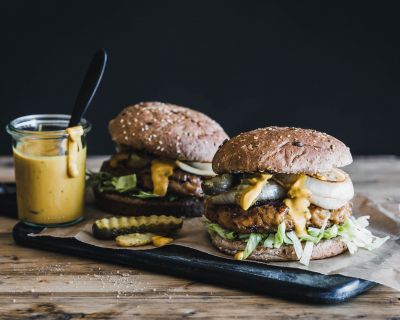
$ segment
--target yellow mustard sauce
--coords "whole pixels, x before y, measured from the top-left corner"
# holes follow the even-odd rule
[[[307,235],[306,224],[311,215],[309,209],[310,203],[309,199],[310,193],[305,187],[304,184],[307,177],[306,175],[301,175],[295,182],[291,187],[288,192],[289,198],[284,199],[284,203],[289,209],[289,214],[294,221],[295,231],[298,237],[302,236]]]
[[[83,129],[80,125],[75,127],[67,128],[66,131],[68,135],[68,155],[67,159],[68,163],[68,175],[71,177],[76,177],[79,175],[78,160],[78,156],[79,150],[83,149],[82,148],[81,137],[83,134]]]
[[[166,195],[168,187],[169,182],[169,178],[173,173],[175,166],[174,162],[166,160],[154,159],[151,164],[151,176],[153,184],[153,193],[162,197]]]
[[[242,193],[239,202],[239,204],[243,210],[248,210],[250,207],[255,201],[262,191],[262,190],[264,186],[272,176],[271,174],[261,174],[257,177],[254,177],[249,179],[250,184]]]
[[[19,219],[38,224],[55,224],[71,222],[81,217],[84,209],[85,175],[86,148],[82,147],[81,138],[83,131],[81,126],[66,129],[69,139],[33,139],[28,137],[20,142],[13,150],[15,164],[18,210]]]

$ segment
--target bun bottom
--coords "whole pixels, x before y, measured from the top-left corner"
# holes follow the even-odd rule
[[[139,216],[160,215],[162,214],[175,216],[179,217],[183,216],[190,217],[201,217],[204,211],[204,204],[202,199],[191,197],[171,201],[156,199],[149,200],[129,197],[123,195],[94,191],[97,207],[103,210],[117,215],[132,216]]]
[[[296,255],[293,246],[289,245],[283,245],[279,248],[266,248],[261,246],[257,247],[247,259],[252,260],[268,262],[298,261],[299,260]],[[347,247],[340,236],[329,240],[321,240],[318,244],[314,245],[311,260],[324,259],[338,255],[346,251]],[[239,251],[244,251],[246,244],[243,240],[227,240],[216,234],[210,234],[213,245],[219,250],[230,255],[234,255]]]

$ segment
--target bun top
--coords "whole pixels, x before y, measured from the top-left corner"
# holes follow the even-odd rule
[[[305,129],[284,127],[266,127],[243,133],[242,133],[223,144],[216,153],[213,160],[213,170],[217,173],[260,172],[267,171],[286,173],[299,173],[314,174],[328,171],[335,167],[342,167],[352,163],[352,157],[349,148],[342,142],[328,134],[309,129]]]
[[[135,105],[126,107],[116,118],[110,121],[109,126],[109,131],[114,142],[122,146],[141,151],[146,151],[152,154],[172,159],[177,159],[187,161],[211,162],[214,155],[218,148],[228,137],[225,132],[219,124],[204,114],[191,109],[170,104],[157,102],[143,102]]]

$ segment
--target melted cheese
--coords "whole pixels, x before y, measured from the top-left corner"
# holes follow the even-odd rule
[[[306,222],[311,216],[309,209],[310,203],[309,199],[310,193],[305,187],[304,184],[307,177],[306,175],[301,175],[295,182],[291,187],[288,192],[289,198],[284,199],[284,203],[289,209],[289,214],[294,221],[295,231],[298,237],[307,235],[306,226]]]
[[[239,201],[239,203],[240,207],[244,210],[248,210],[250,207],[256,200],[262,191],[262,190],[264,186],[272,176],[271,174],[262,174],[257,177],[250,178],[249,181],[250,185],[244,189],[244,190],[241,194]]]
[[[161,196],[165,196],[167,192],[169,182],[169,178],[173,173],[174,168],[175,166],[173,161],[154,159],[151,164],[151,176],[153,184],[153,193]]]
[[[79,150],[82,150],[82,143],[81,138],[84,132],[82,126],[71,127],[66,129],[68,136],[68,151],[67,168],[68,176],[72,177],[76,177],[79,175],[78,164],[78,154]]]

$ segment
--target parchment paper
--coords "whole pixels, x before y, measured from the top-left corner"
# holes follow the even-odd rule
[[[353,201],[353,212],[355,216],[370,215],[370,224],[369,228],[375,235],[382,236],[389,235],[390,239],[381,247],[373,251],[360,249],[352,256],[348,252],[329,259],[311,261],[308,267],[296,262],[270,262],[271,265],[303,269],[327,275],[336,274],[373,281],[400,291],[400,204],[391,202],[377,203],[362,195],[357,195]],[[66,228],[47,228],[38,234],[31,234],[31,236],[48,236],[64,238],[73,237],[82,242],[95,246],[115,249],[142,250],[152,250],[154,246],[147,246],[132,248],[119,248],[113,240],[99,240],[94,238],[91,233],[92,222],[97,218],[111,215],[94,208],[92,205],[87,207],[87,220],[77,225]],[[203,224],[203,218],[185,219],[182,229],[176,236],[172,245],[176,245],[188,247],[216,256],[231,259],[233,258],[220,252],[213,247]]]

